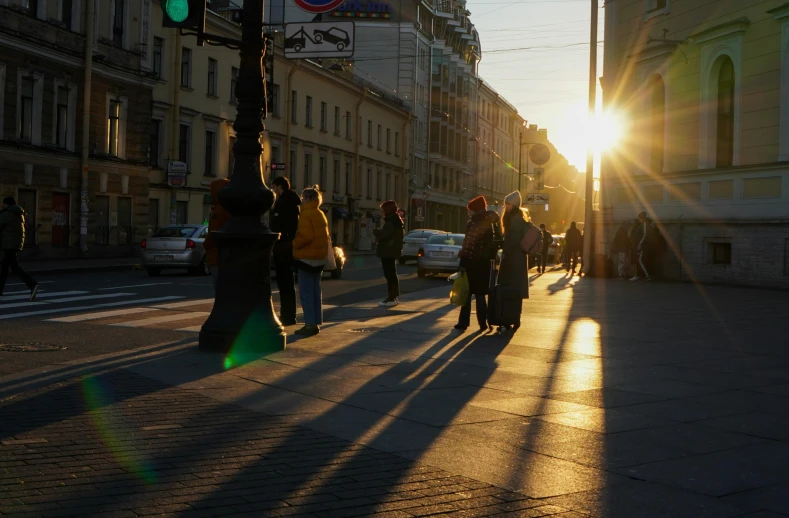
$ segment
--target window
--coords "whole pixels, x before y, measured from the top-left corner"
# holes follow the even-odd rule
[[[56,84],[55,103],[55,146],[62,148],[67,148],[69,139],[69,129],[70,125],[69,108],[69,89],[65,86]]]
[[[708,244],[708,251],[710,262],[717,265],[732,265],[732,247],[731,243],[726,243],[712,242]]]
[[[386,175],[385,188],[385,199],[387,200],[391,199],[391,173],[387,173]]]
[[[306,96],[305,117],[305,127],[312,127],[312,96]]]
[[[191,151],[190,153],[191,141],[191,126],[187,124],[180,124],[179,129],[178,156],[178,160],[188,165],[186,170],[190,170],[190,159]]]
[[[152,119],[151,122],[150,143],[149,148],[149,165],[157,168],[161,167],[162,134],[163,121],[158,119]]]
[[[394,145],[394,152],[395,156],[400,156],[400,137],[399,132],[395,132]]]
[[[214,59],[208,58],[208,63],[207,91],[208,95],[216,97],[217,95],[217,80],[218,62]]]
[[[647,12],[665,9],[667,6],[667,0],[647,0]]]
[[[164,48],[164,38],[154,37],[153,52],[153,71],[156,77],[160,79],[163,78],[163,70]]]
[[[382,127],[379,123],[379,125],[377,125],[377,148],[378,150],[382,150]]]
[[[272,97],[271,103],[272,115],[276,117],[281,117],[280,102],[280,85],[276,84],[272,84],[272,88],[271,99]]]
[[[334,112],[334,134],[337,136],[341,135],[340,134],[340,108],[336,106],[335,105]]]
[[[324,132],[327,131],[328,124],[327,117],[328,116],[327,111],[327,105],[325,102],[321,102],[320,113],[321,120],[320,121],[320,130]]]
[[[304,181],[303,185],[305,189],[306,188],[313,185],[312,181],[311,172],[311,160],[312,156],[310,152],[305,152],[304,157],[304,177],[303,175]]]
[[[72,30],[73,28],[73,0],[61,0],[60,5],[60,21],[67,29]]]
[[[216,152],[216,132],[208,129],[205,136],[205,163],[204,176],[216,176],[216,166],[215,162]]]
[[[328,182],[327,161],[327,157],[322,154],[319,158],[319,183],[321,190],[326,191]]]
[[[236,137],[232,136],[229,138],[228,159],[228,164],[227,177],[231,177],[233,172],[235,156],[234,152],[234,148],[236,141]]]
[[[391,130],[387,128],[386,131],[386,151],[387,153],[391,153]]]
[[[21,80],[20,111],[20,127],[19,138],[24,141],[31,142],[33,133],[33,120],[34,116],[33,112],[34,102],[34,78],[29,76],[23,76]]]
[[[345,194],[349,196],[352,194],[351,188],[352,176],[352,165],[350,161],[346,161],[345,166]]]
[[[735,86],[733,61],[726,56],[722,62],[718,78],[717,119],[716,158],[716,167],[724,167],[731,166],[733,162],[734,140],[734,100]]]
[[[113,34],[112,35],[114,45],[118,47],[123,47],[123,42],[125,5],[125,0],[114,0]]]
[[[368,120],[367,137],[367,143],[368,147],[372,148],[373,138],[373,122]]]
[[[191,87],[191,49],[184,47],[182,50],[181,77],[180,85],[187,88]]]
[[[377,170],[376,179],[376,199],[380,201],[382,197],[382,189],[383,181],[382,174],[381,169]]]
[[[121,101],[112,98],[109,102],[108,127],[108,135],[107,154],[114,156],[119,156],[120,129],[121,109]]]
[[[188,201],[176,201],[176,217],[175,224],[187,224],[188,220]]]
[[[345,133],[346,139],[351,139],[351,113],[348,111],[346,111],[345,120]]]
[[[231,103],[238,103],[237,92],[237,88],[239,73],[239,69],[235,67],[231,67],[231,71],[230,100]]]
[[[785,276],[789,276],[789,238],[784,240],[784,270],[783,272]]]
[[[297,154],[295,150],[291,149],[290,154],[290,159],[288,166],[290,171],[292,171],[291,180],[294,184],[294,190],[295,188],[295,184],[297,179],[295,173],[297,169]]]
[[[367,199],[371,200],[372,198],[372,187],[373,181],[372,168],[368,166],[367,173],[366,183],[367,191]]]
[[[291,122],[296,124],[298,119],[297,114],[298,110],[297,101],[298,95],[296,90],[292,90],[291,97]]]
[[[333,193],[339,193],[341,184],[340,181],[340,160],[335,158],[333,162]]]

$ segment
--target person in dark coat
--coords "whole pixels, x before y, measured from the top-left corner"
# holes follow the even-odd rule
[[[26,285],[31,293],[29,300],[31,302],[35,301],[38,289],[38,283],[18,265],[17,253],[23,249],[25,238],[25,211],[18,205],[13,197],[5,197],[0,212],[0,252],[2,252],[2,259],[0,259],[0,297],[3,293],[9,270],[16,274]]]
[[[486,297],[489,291],[490,269],[491,260],[495,258],[498,248],[501,243],[501,234],[500,219],[498,213],[487,210],[487,201],[482,195],[470,201],[467,207],[470,219],[467,224],[465,236],[462,248],[459,254],[460,258],[460,271],[468,276],[470,292],[467,302],[461,309],[456,330],[465,331],[470,324],[472,298],[476,298],[477,318],[480,330],[484,332],[489,330],[487,319],[487,304]]]
[[[502,228],[504,237],[502,258],[498,275],[498,284],[513,286],[519,288],[523,299],[529,298],[529,286],[528,257],[521,247],[521,242],[530,225],[528,213],[521,208],[522,200],[520,193],[516,191],[508,195],[505,199],[505,211],[502,217]],[[499,328],[500,332],[509,330],[509,326],[503,326]]]
[[[612,242],[611,251],[612,257],[617,258],[618,274],[618,279],[627,279],[628,260],[631,249],[630,239],[628,233],[628,228],[629,226],[627,222],[623,222],[620,226]]]
[[[582,236],[580,231],[577,227],[576,222],[572,222],[570,227],[567,231],[565,236],[566,258],[566,271],[570,273],[571,269],[574,276],[578,260],[578,256],[582,246]]]
[[[296,324],[296,300],[294,276],[293,240],[297,232],[300,210],[301,200],[298,194],[292,190],[289,180],[285,177],[276,177],[272,182],[276,198],[271,214],[271,230],[280,234],[280,238],[275,244],[273,250],[273,256],[277,282],[280,293],[280,300],[281,306],[280,317],[281,323],[285,326],[291,326]]]
[[[547,262],[548,255],[550,247],[553,243],[553,237],[551,233],[547,230],[544,224],[541,224],[540,227],[542,239],[542,246],[540,259],[540,263],[538,266],[538,273],[545,273]]]
[[[645,237],[645,231],[643,223],[637,218],[634,223],[629,234],[629,238],[631,247],[630,250],[630,258],[631,262],[634,266],[634,276],[629,280],[636,281],[640,278],[643,271],[639,261],[639,253],[638,246]]]
[[[401,255],[404,237],[404,223],[398,213],[398,207],[396,201],[389,200],[380,205],[384,215],[384,224],[382,228],[374,230],[374,234],[377,239],[376,253],[381,261],[388,288],[388,297],[378,305],[385,307],[393,307],[399,304],[398,298],[400,294],[396,262]]]

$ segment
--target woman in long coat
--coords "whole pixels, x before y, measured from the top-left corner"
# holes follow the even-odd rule
[[[503,255],[498,276],[498,284],[509,285],[519,287],[523,298],[529,298],[529,281],[527,255],[521,248],[521,241],[530,224],[528,213],[521,208],[522,201],[520,193],[516,191],[505,197],[505,210],[502,220],[502,225],[504,236]],[[506,329],[501,327],[500,331]]]

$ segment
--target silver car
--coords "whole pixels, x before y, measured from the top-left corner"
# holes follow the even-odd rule
[[[151,237],[144,239],[141,244],[141,263],[151,277],[159,275],[162,269],[187,269],[192,275],[210,275],[203,243],[208,234],[208,227],[203,225],[175,225],[163,228],[154,233]]]
[[[459,253],[462,247],[465,236],[462,234],[453,234],[440,232],[432,234],[418,252],[418,262],[417,273],[419,277],[423,277],[429,273],[433,274],[442,273],[453,273],[459,270],[460,262]]]
[[[419,250],[431,235],[441,232],[437,230],[423,229],[409,231],[404,237],[403,246],[399,260],[400,264],[404,264],[409,260],[417,260]]]

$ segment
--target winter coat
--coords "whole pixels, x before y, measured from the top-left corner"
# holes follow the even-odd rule
[[[293,242],[293,255],[296,260],[326,260],[328,256],[329,236],[328,224],[327,219],[323,212],[319,209],[317,200],[303,203],[301,213],[298,222],[297,230]]]
[[[212,205],[209,220],[209,233],[204,242],[204,248],[206,252],[206,259],[208,264],[212,266],[218,265],[218,249],[216,241],[212,233],[221,229],[230,218],[232,216],[219,204],[219,191],[229,183],[228,179],[223,178],[212,181],[210,188]]]
[[[528,287],[529,279],[527,265],[527,255],[521,248],[520,243],[527,230],[530,223],[523,218],[516,215],[510,221],[504,230],[503,256],[500,266],[497,283],[505,285],[515,286],[520,288],[523,298],[528,298]]]
[[[547,254],[548,249],[553,243],[553,235],[548,231],[546,230],[541,232],[542,236],[542,252]]]
[[[614,238],[612,243],[611,250],[612,254],[625,253],[629,253],[631,249],[631,243],[628,234],[627,229],[620,227],[617,232]]]
[[[629,234],[629,238],[631,246],[631,251],[636,251],[638,247],[645,235],[645,228],[643,223],[637,220],[636,221]]]
[[[272,209],[271,218],[271,229],[273,232],[280,233],[280,241],[290,241],[294,239],[297,231],[299,219],[301,201],[297,193],[291,190],[287,190],[277,197]]]
[[[381,258],[398,258],[401,256],[404,237],[404,223],[398,214],[394,213],[389,215],[384,218],[384,226],[380,229],[374,230],[374,234],[378,241],[376,252],[377,256]]]
[[[566,249],[570,252],[577,252],[581,250],[582,244],[582,236],[580,230],[577,228],[571,228],[566,231],[565,237]]]
[[[25,211],[18,205],[10,205],[9,207],[0,211],[0,250],[11,250],[20,251],[23,249],[25,238]]]
[[[489,290],[490,268],[490,261],[495,258],[498,249],[496,245],[501,239],[501,227],[498,213],[490,211],[474,214],[467,224],[466,232],[463,245],[459,254],[461,267],[465,268],[468,276],[470,292],[473,295],[487,295]]]

